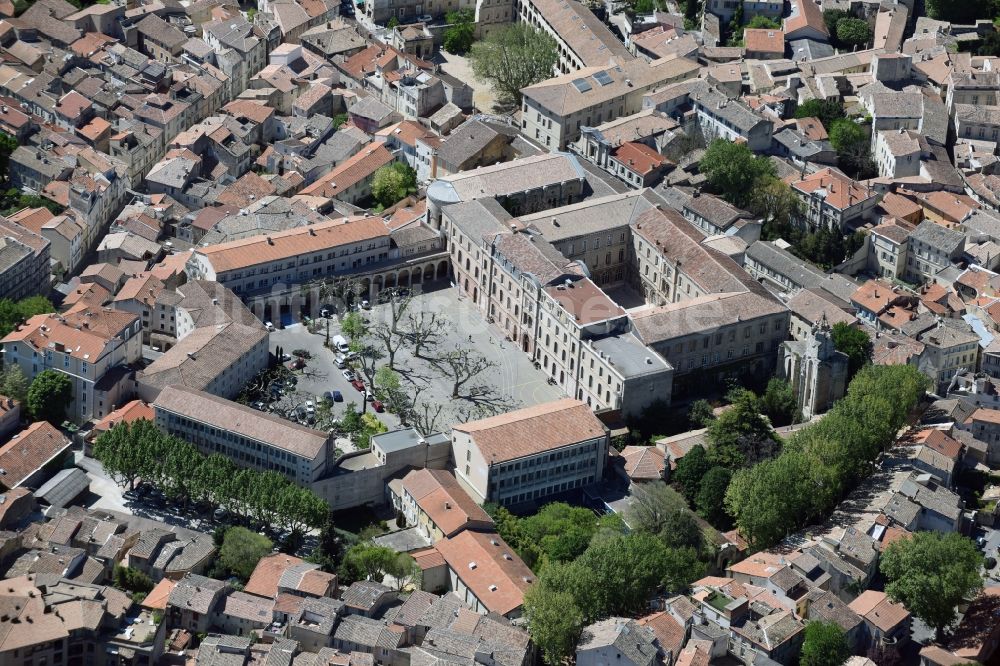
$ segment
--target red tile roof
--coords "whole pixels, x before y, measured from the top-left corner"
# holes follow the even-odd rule
[[[32,424],[17,434],[6,444],[0,448],[0,467],[3,471],[0,482],[5,488],[15,488],[46,464],[68,449],[71,443],[61,432],[47,422],[41,421]]]
[[[612,156],[619,162],[635,173],[645,176],[653,172],[667,162],[666,158],[644,144],[636,142],[625,142],[613,151]]]

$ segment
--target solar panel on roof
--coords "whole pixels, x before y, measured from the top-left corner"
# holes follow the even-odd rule
[[[592,87],[586,80],[579,78],[571,81],[578,91],[582,93],[590,91]]]
[[[610,85],[613,81],[612,79],[606,71],[599,71],[593,75],[593,78],[602,86]]]

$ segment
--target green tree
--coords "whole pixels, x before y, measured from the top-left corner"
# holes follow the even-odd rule
[[[651,594],[662,584],[665,573],[670,565],[668,549],[658,537],[641,532],[636,532],[629,534],[620,534],[596,541],[575,562],[582,568],[592,572],[600,584],[593,593],[602,614],[631,614],[645,607]]]
[[[219,551],[219,558],[222,565],[243,581],[248,580],[261,559],[272,552],[273,544],[267,537],[240,526],[234,526],[226,530],[222,545]]]
[[[800,105],[796,109],[794,116],[798,118],[817,117],[828,131],[834,121],[844,117],[844,111],[842,106],[836,101],[827,100],[811,99]]]
[[[348,121],[349,117],[347,113],[343,113],[334,115],[333,120],[333,126],[335,131],[337,130]]]
[[[417,187],[415,170],[403,162],[393,162],[393,163],[379,168],[374,174],[372,184],[372,197],[380,208],[387,208],[395,204],[407,196],[416,192]]]
[[[714,526],[725,529],[730,524],[730,518],[725,508],[725,496],[732,478],[732,473],[728,468],[716,466],[709,470],[702,479],[695,503],[699,515]]]
[[[66,409],[72,398],[72,382],[67,375],[51,369],[40,372],[30,384],[27,395],[27,402],[28,412],[35,421],[45,420],[59,427],[66,417]]]
[[[887,579],[886,592],[893,601],[901,603],[914,615],[936,629],[939,640],[943,633],[956,619],[956,606],[964,600],[974,597],[982,588],[981,570],[983,557],[972,540],[956,533],[916,532],[909,538],[896,541],[887,547],[880,560],[880,569]]]
[[[775,177],[767,177],[757,182],[749,201],[749,209],[757,216],[763,219],[768,232],[768,237],[777,238],[788,235],[791,230],[791,226],[801,214],[803,207],[802,202],[787,183]]]
[[[864,129],[854,121],[844,118],[839,118],[832,122],[828,131],[830,143],[839,154],[854,154],[859,150],[859,146],[868,146],[868,136]]]
[[[0,376],[0,394],[23,403],[26,398],[29,385],[27,378],[19,366],[15,363],[5,368]]]
[[[800,659],[800,666],[842,666],[851,655],[846,636],[842,628],[834,622],[812,621],[806,625]]]
[[[386,27],[391,30],[395,28],[399,25],[399,21],[397,17],[393,16],[387,21]]]
[[[554,39],[545,33],[523,23],[514,23],[491,33],[485,40],[473,44],[468,56],[475,75],[481,80],[491,82],[498,101],[502,104],[514,107],[520,106],[522,89],[550,77],[558,60],[558,48]]]
[[[836,43],[836,26],[839,21],[844,18],[850,18],[851,16],[848,12],[838,9],[825,9],[823,12],[824,23],[832,41]]]
[[[761,411],[768,417],[772,425],[779,427],[789,425],[794,422],[798,409],[796,396],[789,382],[773,377],[768,383],[765,391],[760,400]]]
[[[884,366],[868,365],[860,370],[851,382],[846,395],[820,420],[795,432],[778,457],[735,472],[726,494],[725,505],[740,531],[758,548],[768,548],[790,533],[822,518],[864,478],[872,473],[876,458],[895,442],[897,434],[926,390],[929,381],[912,365]]]
[[[598,527],[598,519],[594,511],[581,507],[576,507],[560,502],[545,504],[536,514],[520,519],[514,542],[509,542],[518,552],[529,567],[540,573],[548,562],[569,562],[580,556],[588,547]]]
[[[853,18],[841,18],[836,25],[836,34],[838,41],[849,47],[859,46],[863,46],[867,44],[871,38],[871,31],[867,22],[861,19]]]
[[[766,417],[761,414],[762,407],[759,398],[749,389],[737,388],[730,392],[729,397],[732,403],[709,427],[707,433],[710,444],[709,458],[714,464],[737,469],[771,457],[777,453],[779,447],[778,438]]]
[[[119,564],[114,566],[113,575],[113,585],[117,588],[129,592],[147,593],[153,589],[154,584],[151,578],[146,574],[140,570],[130,567],[123,566]]]
[[[754,29],[768,29],[777,30],[781,28],[780,23],[776,20],[759,14],[753,16],[747,24],[745,28]]]
[[[926,0],[925,9],[927,16],[934,19],[954,23],[971,23],[978,19],[986,17],[993,18],[996,14],[996,9],[993,3],[980,0],[967,1],[959,0]]]
[[[47,298],[40,296],[32,296],[16,302],[8,299],[0,299],[0,336],[6,336],[19,325],[34,315],[54,312],[54,306]]]
[[[743,207],[750,201],[756,184],[765,178],[775,176],[775,167],[766,156],[755,156],[746,144],[738,144],[722,139],[715,139],[708,147],[699,164],[700,171],[704,174],[711,188],[736,206]]]
[[[672,475],[672,480],[680,485],[681,491],[690,504],[694,502],[700,489],[700,484],[703,477],[713,466],[704,447],[699,444],[694,446],[683,456],[678,460],[676,469]]]
[[[688,423],[691,428],[696,429],[707,427],[708,425],[715,417],[713,409],[711,405],[707,400],[700,399],[691,403],[688,413]]]
[[[444,31],[443,40],[443,49],[449,53],[462,55],[467,52],[473,44],[475,35],[475,21],[474,12],[470,8],[446,13],[446,21],[450,26]]]
[[[844,322],[838,322],[831,328],[831,338],[837,351],[845,353],[848,357],[848,380],[852,379],[861,368],[872,362],[873,344],[871,338],[861,329],[850,325]]]
[[[524,610],[532,640],[542,652],[544,663],[550,666],[559,666],[574,653],[577,642],[584,625],[584,616],[571,592],[548,589],[541,578],[539,583],[529,588],[524,595]]]
[[[351,582],[361,580],[369,580],[381,582],[388,572],[393,569],[397,553],[392,549],[376,545],[367,540],[352,546],[345,552],[340,572],[340,578],[346,582]]]
[[[344,541],[337,529],[333,511],[327,513],[327,518],[320,531],[316,548],[310,555],[309,561],[320,565],[323,570],[329,573],[336,573],[341,563],[344,553]]]
[[[366,336],[368,329],[367,324],[364,319],[358,312],[350,312],[344,316],[341,322],[341,331],[352,345]]]

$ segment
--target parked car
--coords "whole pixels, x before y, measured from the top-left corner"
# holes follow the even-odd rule
[[[996,559],[992,557],[986,557],[984,564],[986,569],[991,570],[996,567],[997,563]]]
[[[382,402],[376,399],[372,401],[372,406],[375,411],[380,413],[384,411],[384,406]]]
[[[365,392],[365,387],[364,382],[358,379],[351,380],[351,385],[360,392]]]
[[[342,402],[344,399],[342,394],[339,390],[336,390],[332,391],[332,400],[335,402]]]
[[[306,412],[308,414],[313,414],[315,411],[315,406],[313,401],[311,400],[307,400],[305,404]]]
[[[265,327],[269,332],[273,332],[275,329],[274,330],[274,326],[271,321],[267,321],[263,323]]]
[[[213,512],[213,516],[217,521],[221,521],[225,519],[228,515],[228,511],[226,509],[219,507]]]
[[[345,369],[342,374],[346,380],[350,382],[354,380],[356,377],[354,373],[351,369]]]
[[[342,369],[342,370],[346,368],[347,361],[346,357],[342,354],[338,354],[335,358],[336,366],[337,364],[338,369]]]
[[[365,399],[367,402],[371,402],[375,400],[375,398],[374,394],[370,391],[365,390]]]
[[[292,356],[290,354],[284,353],[281,357],[281,361],[286,362],[290,361],[292,360]]]
[[[371,305],[369,301],[367,300],[362,300],[361,303],[361,308],[365,310],[369,310],[371,309]]]

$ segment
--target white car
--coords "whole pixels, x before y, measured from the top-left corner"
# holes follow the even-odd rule
[[[272,323],[273,322],[267,321],[263,323],[265,327],[269,332],[274,332],[274,327]]]
[[[347,381],[352,381],[356,378],[353,371],[349,369],[345,369],[342,374]]]
[[[313,414],[315,411],[315,406],[312,400],[308,400],[305,405],[307,414]]]
[[[425,23],[430,23],[433,21],[433,17],[430,15],[426,15],[426,14],[418,17],[418,22]]]

